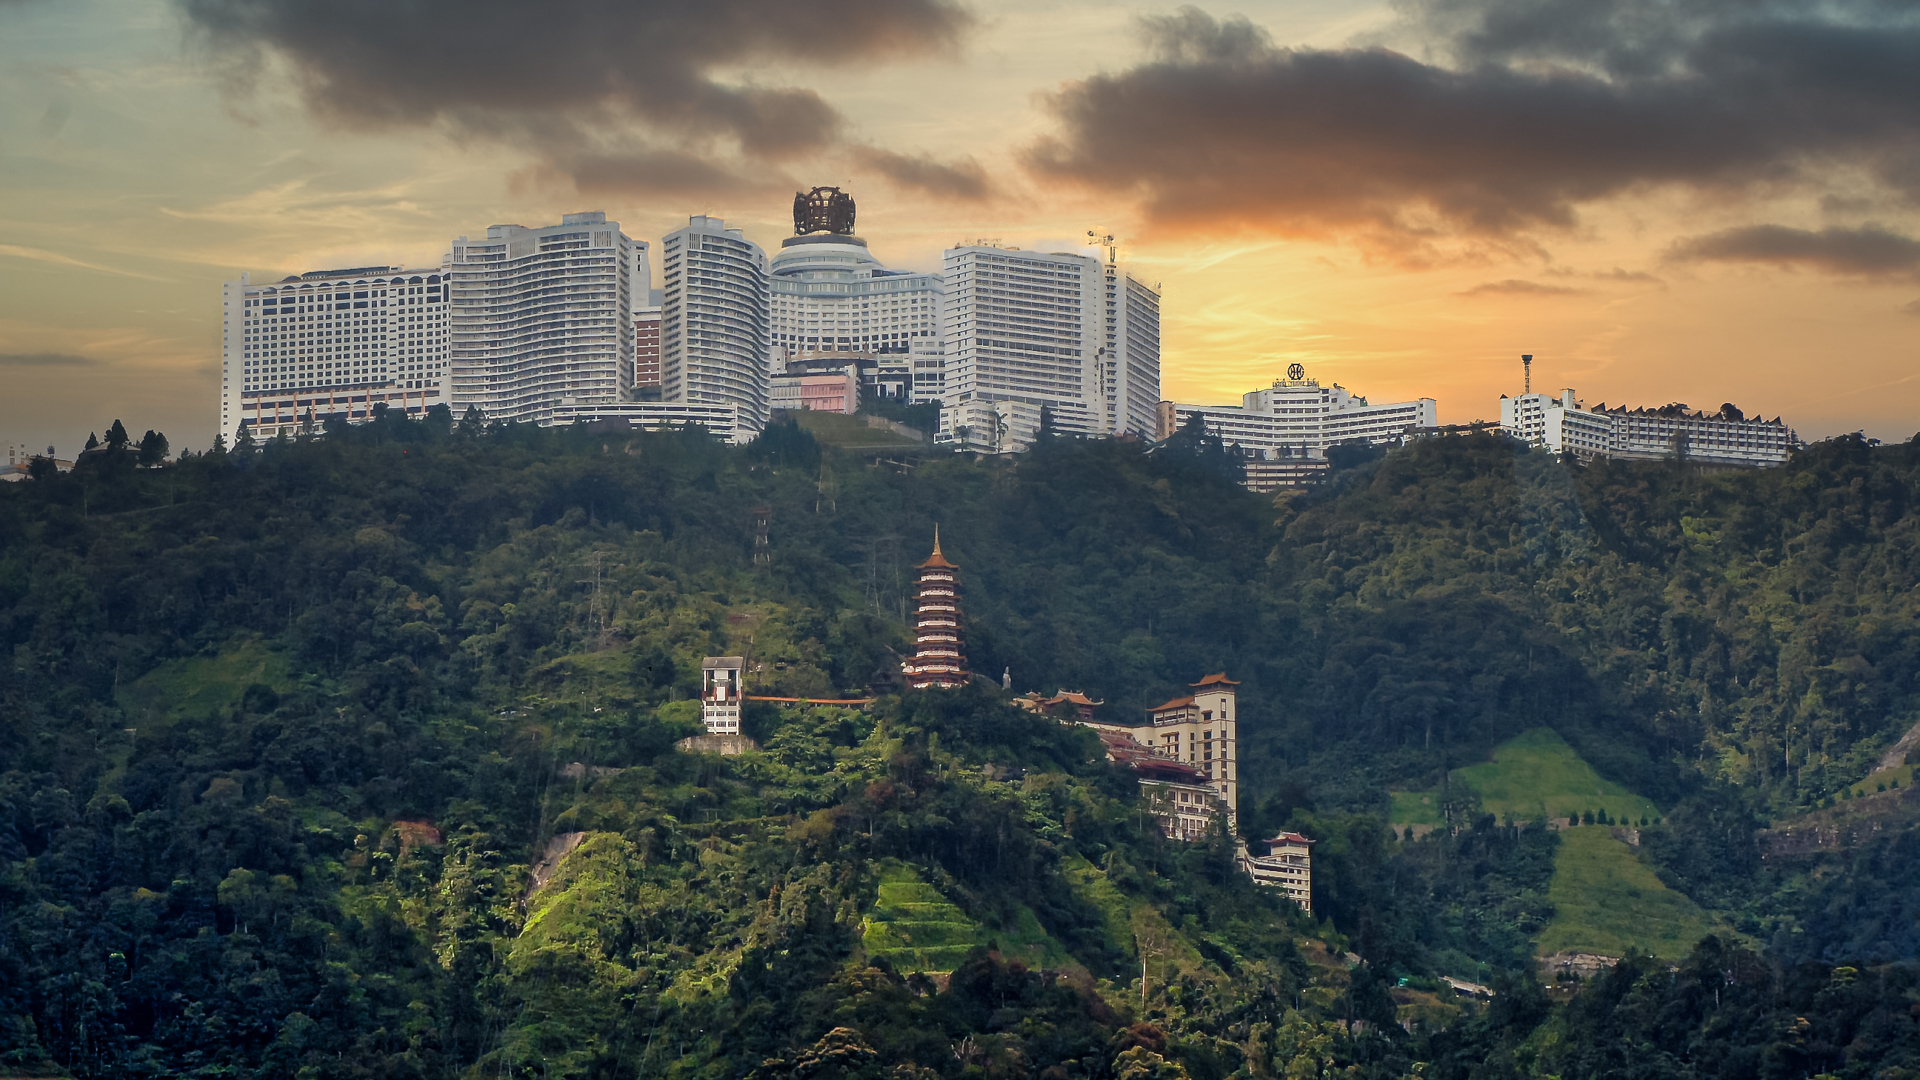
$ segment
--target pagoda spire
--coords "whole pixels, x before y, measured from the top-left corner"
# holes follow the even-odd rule
[[[941,549],[936,524],[933,548],[929,558],[917,567],[915,628],[916,648],[914,657],[902,666],[908,684],[917,689],[961,686],[969,679],[959,625],[960,613],[957,601],[957,566],[947,560]]]

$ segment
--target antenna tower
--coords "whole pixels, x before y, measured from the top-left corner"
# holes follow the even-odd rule
[[[1101,235],[1094,230],[1089,230],[1086,235],[1095,246],[1103,246],[1107,248],[1109,265],[1117,265],[1117,250],[1115,246],[1115,238],[1110,234]]]
[[[1531,394],[1531,364],[1533,360],[1532,354],[1522,354],[1523,369],[1525,374],[1524,379],[1524,393]]]

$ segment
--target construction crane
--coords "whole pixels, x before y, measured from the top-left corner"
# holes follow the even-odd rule
[[[1102,235],[1093,230],[1089,230],[1086,234],[1093,246],[1105,246],[1108,252],[1110,265],[1117,264],[1117,255],[1115,245],[1115,238],[1110,234]]]

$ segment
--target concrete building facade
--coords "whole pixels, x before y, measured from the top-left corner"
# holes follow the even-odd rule
[[[563,404],[607,405],[630,399],[634,376],[634,311],[645,305],[651,282],[647,243],[630,239],[601,212],[565,214],[560,225],[531,228],[518,225],[490,225],[483,240],[455,239],[447,261],[452,286],[451,323],[453,372],[451,404],[458,415],[473,405],[492,420],[552,422],[552,409]]]
[[[865,239],[849,234],[818,232],[787,237],[771,260],[772,374],[843,370],[857,373],[864,396],[914,402],[938,400],[945,380],[941,322],[945,296],[943,275],[888,269],[870,252]]]
[[[1580,459],[1659,460],[1679,461],[1710,468],[1756,468],[1783,466],[1801,445],[1796,433],[1780,419],[1747,418],[1736,408],[1725,406],[1717,413],[1689,411],[1685,405],[1670,405],[1652,409],[1580,405],[1573,389],[1563,389],[1558,395],[1532,394],[1501,398],[1501,430],[1513,437],[1557,453],[1568,452]]]
[[[254,438],[269,438],[336,415],[362,423],[382,408],[415,417],[449,400],[448,282],[442,270],[381,266],[307,272],[265,284],[252,284],[249,274],[223,284],[219,434],[231,446],[245,424]]]
[[[691,216],[688,226],[669,234],[662,242],[661,357],[661,393],[664,403],[732,407],[737,414],[734,442],[748,441],[764,427],[769,413],[771,334],[769,270],[765,251],[717,217]]]
[[[1111,260],[1077,252],[1031,252],[980,241],[946,251],[947,314],[943,330],[947,367],[939,441],[970,450],[999,453],[1023,451],[1037,437],[1045,412],[1059,435],[1152,437],[1153,403],[1159,400],[1159,292]]]
[[[1308,914],[1312,914],[1312,840],[1296,832],[1285,832],[1261,843],[1266,853],[1257,855],[1243,851],[1240,856],[1243,867],[1256,884],[1281,890]]]
[[[1203,416],[1207,432],[1264,460],[1323,459],[1326,447],[1348,442],[1389,443],[1401,439],[1410,431],[1437,426],[1437,402],[1430,398],[1376,405],[1336,384],[1324,386],[1297,363],[1270,386],[1246,393],[1240,406],[1195,405],[1160,402],[1155,438],[1166,439],[1186,425],[1195,415]]]
[[[702,716],[708,735],[740,735],[744,695],[744,658],[737,656],[704,657],[702,664]]]

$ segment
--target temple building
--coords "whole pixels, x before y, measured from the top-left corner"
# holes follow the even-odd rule
[[[1230,830],[1237,828],[1237,723],[1236,682],[1222,673],[1209,675],[1191,686],[1193,694],[1174,699],[1149,710],[1150,725],[1136,730],[1135,737],[1152,746],[1164,756],[1199,769],[1218,790],[1228,809]]]
[[[1014,700],[1016,706],[1096,729],[1111,759],[1138,774],[1143,794],[1169,837],[1186,841],[1203,837],[1215,816],[1225,815],[1229,833],[1237,834],[1237,683],[1223,673],[1209,675],[1191,686],[1194,692],[1149,710],[1145,724],[1122,724],[1098,718],[1093,711],[1100,703],[1079,692],[1062,690],[1050,698],[1034,693]]]
[[[903,665],[903,673],[908,684],[915,689],[957,687],[969,680],[959,624],[960,613],[957,601],[957,567],[943,557],[936,526],[932,554],[917,567],[915,628],[916,632],[916,649],[914,657]]]

